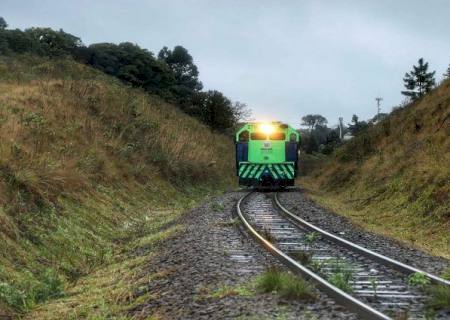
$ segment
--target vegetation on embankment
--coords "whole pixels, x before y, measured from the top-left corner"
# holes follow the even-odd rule
[[[319,203],[371,230],[400,240],[434,254],[450,258],[450,81],[447,80],[428,94],[407,106],[395,110],[385,119],[355,137],[336,150],[328,159],[320,161],[308,175],[299,179],[299,184],[310,190],[311,197]]]
[[[0,55],[32,54],[43,57],[52,58],[71,57],[76,61],[99,70],[120,80],[125,83],[158,97],[168,103],[177,106],[180,110],[206,124],[215,130],[230,131],[235,124],[250,114],[245,104],[238,102],[233,102],[222,93],[216,90],[203,91],[203,85],[199,78],[199,71],[187,49],[181,46],[176,46],[171,50],[164,46],[157,55],[133,42],[123,42],[119,44],[109,43],[95,43],[88,46],[84,45],[79,37],[65,32],[61,29],[57,31],[50,28],[36,27],[27,28],[23,31],[16,28],[8,28],[7,22],[0,15]]]
[[[204,125],[156,97],[124,85],[116,79],[66,58],[52,60],[30,56],[0,58],[0,313],[17,314],[27,312],[46,300],[66,295],[67,288],[75,283],[89,283],[93,280],[85,275],[96,273],[105,276],[101,289],[113,296],[110,300],[98,293],[104,304],[127,301],[135,287],[121,286],[120,299],[114,296],[114,290],[107,284],[116,285],[120,279],[115,270],[122,270],[121,276],[127,280],[134,268],[128,266],[130,250],[147,241],[150,246],[154,241],[145,237],[153,234],[211,191],[220,190],[232,183],[233,145],[231,140],[221,135],[213,133]],[[82,287],[86,305],[79,301],[80,306],[101,310],[91,294],[94,287]],[[121,314],[122,310],[108,308]]]

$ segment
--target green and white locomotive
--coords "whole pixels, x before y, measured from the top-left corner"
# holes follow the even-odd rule
[[[280,122],[274,122],[268,123],[257,122],[245,124],[236,134],[236,167],[240,185],[246,186],[280,188],[279,187],[293,186],[297,175],[298,161],[298,151],[300,139],[299,133],[294,129],[288,125]]]

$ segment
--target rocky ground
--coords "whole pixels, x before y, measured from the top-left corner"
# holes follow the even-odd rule
[[[147,287],[142,292],[152,292],[152,300],[143,302],[131,312],[138,318],[152,316],[157,319],[356,319],[354,315],[349,313],[322,293],[318,292],[318,298],[316,302],[294,301],[284,301],[275,294],[259,294],[255,288],[255,278],[267,268],[278,264],[273,257],[264,252],[257,244],[242,231],[240,226],[233,217],[236,201],[244,193],[234,192],[209,200],[199,207],[185,214],[179,222],[185,226],[185,230],[165,242],[158,255],[151,258],[148,271],[153,275]]]
[[[368,232],[355,225],[348,219],[320,207],[306,197],[304,190],[300,189],[292,189],[287,192],[279,193],[279,199],[282,205],[295,214],[319,227],[372,250],[407,264],[431,273],[438,275],[446,268],[450,266],[450,260],[429,255],[417,249],[406,246],[392,239],[388,238]]]

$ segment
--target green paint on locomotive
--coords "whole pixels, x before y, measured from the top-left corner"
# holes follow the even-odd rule
[[[240,180],[240,184],[249,185],[260,185],[263,181],[270,179],[270,184],[292,185],[297,173],[297,153],[300,137],[297,131],[293,128],[285,124],[278,122],[270,123],[249,123],[243,126],[236,134],[236,144],[237,174]],[[285,159],[288,155],[289,159]]]

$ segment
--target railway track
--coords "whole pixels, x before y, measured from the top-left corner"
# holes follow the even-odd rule
[[[237,202],[237,212],[245,227],[263,246],[294,272],[312,281],[321,289],[343,306],[356,313],[362,318],[369,319],[388,319],[401,317],[411,319],[424,319],[428,317],[426,305],[428,298],[424,292],[418,288],[408,285],[408,275],[418,272],[423,273],[432,283],[450,286],[450,282],[369,250],[325,231],[299,218],[282,206],[276,194],[266,193],[250,192]],[[450,315],[437,314],[436,319],[444,319]],[[329,282],[335,283],[339,282],[342,290]]]

